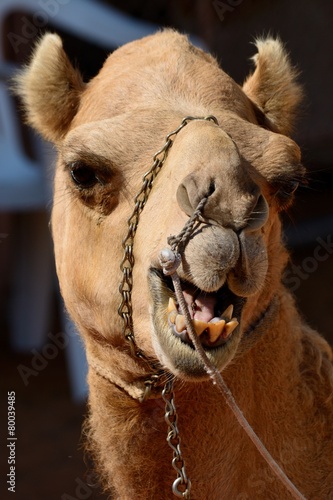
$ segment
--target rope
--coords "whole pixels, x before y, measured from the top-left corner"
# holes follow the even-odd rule
[[[193,214],[177,237],[172,237],[168,238],[168,243],[172,249],[163,249],[160,254],[160,262],[162,266],[164,274],[171,277],[180,310],[184,317],[188,335],[201,360],[206,371],[213,383],[223,395],[227,404],[243,429],[256,447],[259,452],[284,486],[296,500],[307,500],[294,485],[271,455],[252,428],[237,404],[231,392],[217,368],[209,359],[194,329],[192,321],[183,293],[180,280],[177,269],[181,262],[181,254],[192,233],[195,222],[197,221],[208,198],[203,198]],[[181,244],[183,250],[178,250]]]
[[[200,202],[195,210],[192,215],[187,222],[184,227],[177,236],[171,236],[166,240],[174,252],[176,248],[180,254],[183,250],[184,252],[185,247],[189,240],[193,232],[194,225],[198,220],[201,214],[205,204],[208,198],[204,197]]]

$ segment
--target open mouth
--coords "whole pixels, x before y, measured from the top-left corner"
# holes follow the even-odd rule
[[[229,342],[235,332],[237,332],[241,314],[245,299],[234,294],[225,283],[217,292],[206,292],[196,287],[188,281],[182,280],[181,283],[184,298],[189,311],[194,329],[205,349],[212,349],[220,347]],[[157,269],[151,269],[151,274],[154,284],[154,292],[157,288],[159,292],[159,303],[166,312],[169,329],[174,336],[189,346],[193,347],[187,331],[185,319],[176,298],[171,279],[163,275],[161,271]]]

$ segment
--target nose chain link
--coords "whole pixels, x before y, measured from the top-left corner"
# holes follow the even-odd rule
[[[173,482],[172,489],[174,495],[180,498],[190,499],[191,481],[186,475],[185,464],[181,451],[180,444],[180,439],[178,427],[178,417],[175,405],[173,386],[173,381],[168,381],[165,386],[162,392],[162,397],[166,405],[165,410],[165,420],[168,425],[167,441],[173,452],[172,466],[177,471],[177,479]]]

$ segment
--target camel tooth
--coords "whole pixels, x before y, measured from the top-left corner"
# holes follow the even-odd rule
[[[231,303],[221,315],[223,317],[227,319],[225,320],[231,320],[232,318],[233,311],[234,307]]]
[[[220,317],[214,317],[213,319],[209,321],[209,324],[219,323],[217,322],[221,321],[222,318]]]
[[[224,329],[226,324],[225,320],[221,319],[220,321],[213,323],[211,323],[211,322],[207,324],[208,328],[208,331],[209,339],[211,343],[215,343],[216,341],[221,335]]]
[[[193,325],[196,333],[198,337],[209,327],[209,324],[205,322],[198,320],[194,319],[193,321]]]
[[[171,296],[169,299],[168,306],[168,308],[167,309],[169,313],[173,311],[177,311],[177,307],[175,301]]]
[[[239,323],[237,319],[236,318],[232,318],[225,326],[224,330],[223,335],[224,338],[228,338],[238,325]]]
[[[186,329],[185,319],[183,315],[181,315],[177,314],[175,321],[176,329],[178,333],[180,333]]]
[[[175,310],[171,310],[173,311],[170,311],[168,315],[168,319],[169,323],[175,324],[176,317],[177,315],[177,311]]]

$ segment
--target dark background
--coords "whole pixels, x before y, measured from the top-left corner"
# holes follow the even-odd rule
[[[300,69],[300,78],[305,90],[305,97],[295,137],[303,150],[303,160],[308,169],[309,186],[299,189],[295,206],[285,216],[285,234],[294,265],[287,270],[286,281],[295,292],[299,308],[308,322],[320,331],[332,343],[333,304],[332,299],[333,265],[332,254],[327,250],[327,258],[318,262],[314,258],[316,248],[331,239],[333,231],[333,102],[331,96],[333,85],[333,4],[327,0],[313,2],[252,0],[235,1],[177,0],[115,0],[107,2],[136,18],[197,35],[219,60],[222,68],[241,84],[252,67],[249,58],[256,51],[252,43],[255,37],[268,34],[277,35],[285,42],[293,61]],[[81,427],[86,408],[85,401],[75,402],[70,391],[68,367],[64,350],[59,349],[59,353],[25,386],[18,370],[19,365],[31,366],[32,352],[16,352],[11,347],[11,333],[8,318],[9,301],[12,291],[12,275],[15,268],[15,248],[16,234],[24,220],[24,215],[15,213],[0,213],[0,233],[8,235],[0,244],[1,354],[1,435],[6,433],[7,391],[16,390],[17,447],[16,452],[16,499],[105,499],[81,447]],[[65,47],[71,58],[80,68],[87,80],[98,72],[110,48],[90,44],[57,27],[64,40]],[[33,46],[34,38],[15,52],[8,39],[8,33],[21,33],[23,15],[33,20],[32,13],[13,8],[2,24],[0,33],[6,59],[11,63],[22,64],[27,60]],[[58,292],[55,286],[49,332],[62,331]],[[7,498],[5,475],[8,471],[6,445],[1,443],[0,498]],[[28,155],[34,156],[30,132],[22,125],[22,138]],[[49,24],[40,31],[55,29],[51,19]],[[48,213],[46,209],[41,215],[47,225]],[[84,8],[83,3],[77,2],[78,9]]]

